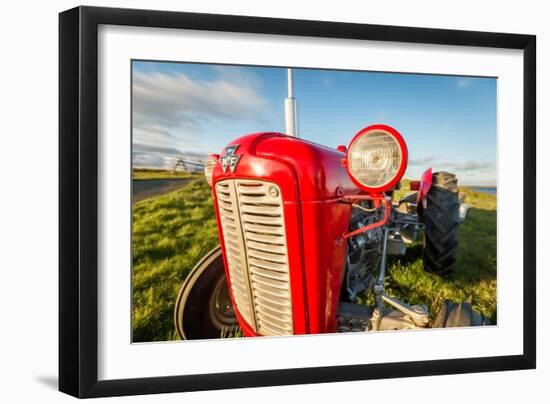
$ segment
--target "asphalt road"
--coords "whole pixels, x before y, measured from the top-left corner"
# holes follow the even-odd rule
[[[190,181],[192,179],[183,179],[164,179],[142,180],[133,180],[133,198],[132,196],[133,203],[155,196],[161,195],[178,189]]]

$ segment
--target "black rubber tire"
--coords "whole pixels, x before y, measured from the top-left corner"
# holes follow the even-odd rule
[[[490,325],[490,321],[472,308],[471,304],[465,302],[457,303],[447,300],[444,303],[431,327],[434,328],[466,327],[477,326],[481,326]]]
[[[203,257],[192,270],[182,285],[174,308],[174,325],[181,339],[209,339],[220,338],[225,334],[238,330],[237,319],[232,309],[223,261],[221,248],[219,245]]]
[[[423,256],[424,270],[443,276],[451,275],[456,269],[456,264],[459,230],[459,211],[460,203],[456,175],[445,172],[437,172],[432,175],[432,185],[427,195],[426,206],[423,210],[424,224],[424,252]]]

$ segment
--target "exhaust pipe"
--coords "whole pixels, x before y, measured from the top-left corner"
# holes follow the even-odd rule
[[[291,136],[298,137],[297,125],[296,101],[293,95],[293,72],[291,68],[287,68],[287,73],[288,95],[284,102],[285,116],[285,130],[287,135]]]

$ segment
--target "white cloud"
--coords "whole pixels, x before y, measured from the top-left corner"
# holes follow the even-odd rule
[[[326,75],[323,75],[322,78],[322,86],[327,89],[329,89],[333,87],[333,81],[330,76]]]
[[[448,164],[452,167],[457,170],[465,172],[478,171],[485,171],[494,167],[494,162],[484,162],[470,161],[459,163],[454,163]]]
[[[262,88],[263,84],[259,76],[255,73],[249,70],[243,69],[236,69],[235,66],[227,65],[214,65],[210,68],[216,72],[219,80],[227,81],[240,86],[253,88],[254,89],[259,90]]]
[[[149,74],[136,72],[133,79],[133,92],[134,124],[139,126],[171,128],[183,128],[197,131],[201,126],[201,120],[207,119],[226,118],[242,119],[252,117],[261,112],[267,102],[256,90],[253,86],[248,86],[244,83],[235,83],[222,78],[211,81],[199,80],[193,80],[184,74],[167,74],[159,72],[154,72]]]
[[[472,160],[460,162],[456,162],[443,160],[439,160],[436,156],[428,155],[426,156],[421,156],[415,159],[410,159],[408,163],[409,166],[423,166],[428,167],[430,165],[439,170],[454,170],[458,172],[485,172],[494,169],[495,165],[494,161],[474,161]]]
[[[133,135],[134,149],[136,145],[156,147],[156,151],[135,150],[133,164],[143,166],[149,164],[153,167],[167,164],[160,154],[158,148],[181,148],[184,144],[186,149],[192,149],[200,134],[204,132],[205,124],[226,120],[262,119],[268,101],[260,94],[261,80],[251,73],[243,73],[224,67],[215,68],[217,75],[211,80],[196,80],[183,73],[143,72],[133,72]]]
[[[415,159],[410,159],[408,163],[409,165],[414,166],[421,165],[425,165],[433,162],[437,159],[436,158],[435,156],[421,156]]]
[[[439,159],[434,156],[422,156],[419,158],[409,160],[408,168],[406,174],[406,178],[419,178],[424,170],[431,167],[434,172],[441,171],[447,171],[456,174],[459,180],[459,183],[464,185],[468,184],[483,185],[483,184],[493,186],[496,182],[495,161],[475,161],[471,160],[467,161],[457,162]]]
[[[465,88],[469,86],[471,84],[472,80],[469,78],[461,78],[456,81],[457,88]]]

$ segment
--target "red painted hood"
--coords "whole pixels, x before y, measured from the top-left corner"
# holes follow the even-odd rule
[[[280,179],[284,183],[286,190],[285,201],[315,201],[335,199],[345,194],[357,194],[361,191],[353,184],[341,162],[345,154],[336,150],[305,140],[273,132],[265,132],[246,135],[237,139],[226,146],[239,146],[234,153],[241,156],[233,173],[228,169],[224,173],[219,163],[213,173],[213,181],[224,178],[251,178],[269,180]],[[291,168],[293,178],[289,177],[289,168]],[[226,154],[223,150],[221,156]]]

